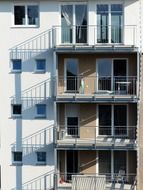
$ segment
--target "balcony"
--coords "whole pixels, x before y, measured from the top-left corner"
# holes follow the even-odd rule
[[[59,76],[57,83],[57,95],[56,97],[57,101],[95,101],[99,102],[108,101],[134,101],[137,97],[137,77],[135,76],[113,76],[115,77],[107,76],[103,77],[105,76],[100,77],[96,76],[91,76],[87,77],[85,76],[81,76],[61,77]]]
[[[120,190],[118,189],[127,190],[136,190],[136,174],[127,174],[120,172],[121,173],[106,174],[108,173],[98,174],[90,173],[86,174],[76,173],[63,173],[57,174],[58,184],[58,190],[62,189],[75,190],[95,190],[93,189],[100,190]]]
[[[137,45],[137,35],[136,26],[134,25],[115,26],[111,25],[105,26],[107,25],[84,25],[80,26],[55,26],[53,29],[53,43],[54,47],[62,49],[63,48],[64,50],[73,47],[82,51],[83,49],[82,50],[83,46],[86,49],[90,48],[92,49],[96,48],[96,51],[103,51],[108,49],[108,51],[114,49],[114,51],[118,50],[118,51],[123,49],[124,51],[133,50]]]
[[[60,128],[55,130],[57,140],[56,142],[57,148],[79,148],[86,149],[90,148],[102,150],[111,148],[112,149],[135,149],[136,147],[136,127],[134,126],[113,126],[115,127],[107,126],[101,126],[97,127],[93,126],[79,126],[81,127],[75,126],[71,126],[71,125],[66,127],[64,126],[60,126]]]

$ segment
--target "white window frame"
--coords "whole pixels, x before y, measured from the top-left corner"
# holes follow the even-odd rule
[[[12,27],[18,28],[21,27],[19,28],[24,27],[28,27],[30,28],[33,27],[31,28],[35,27],[39,27],[40,21],[40,17],[39,4],[34,2],[32,3],[14,3],[12,7]],[[21,25],[15,25],[14,19],[15,21],[14,8],[16,6],[24,6],[25,8],[25,24]],[[29,25],[28,22],[28,15],[27,10],[28,6],[37,6],[38,8],[38,20],[37,24],[33,25]]]

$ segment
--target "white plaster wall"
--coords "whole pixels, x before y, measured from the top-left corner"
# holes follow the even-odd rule
[[[53,169],[54,167],[54,156],[53,149],[50,147],[47,151],[47,166],[36,166],[35,161],[35,156],[34,154],[24,160],[25,165],[22,166],[22,171],[21,173],[20,168],[11,165],[11,143],[15,142],[16,138],[16,120],[10,118],[11,116],[11,110],[10,101],[9,97],[15,94],[15,84],[19,83],[19,86],[21,86],[21,90],[24,90],[42,81],[47,79],[52,76],[53,68],[53,56],[51,50],[39,56],[45,57],[47,61],[47,72],[44,74],[37,74],[33,73],[34,69],[34,59],[28,60],[23,63],[23,71],[20,76],[21,80],[15,82],[15,74],[9,74],[10,70],[9,63],[9,53],[8,49],[52,27],[52,25],[59,25],[60,18],[59,11],[59,5],[58,1],[54,1],[40,1],[39,5],[40,11],[40,27],[36,28],[16,28],[12,27],[12,9],[13,3],[18,1],[0,1],[0,21],[1,25],[0,42],[0,97],[0,103],[1,107],[0,112],[0,119],[1,141],[1,148],[0,153],[2,169],[2,190],[9,190],[16,186],[16,174],[22,173],[22,178],[22,182],[28,181]],[[48,126],[54,122],[53,102],[49,102],[47,109],[47,118],[42,120],[34,119],[33,111],[33,107],[31,111],[25,112],[21,127],[22,131],[21,132],[23,138],[34,133],[35,132]],[[138,1],[128,0],[129,1],[124,1],[125,5],[125,16],[124,20],[126,25],[134,25],[139,24],[139,15],[138,8],[139,4]],[[96,25],[96,17],[95,15],[96,3],[113,3],[113,1],[93,1],[90,0],[88,8],[89,12],[88,17],[89,25]],[[123,1],[121,1],[114,1],[119,3]],[[34,160],[32,165],[31,160]]]

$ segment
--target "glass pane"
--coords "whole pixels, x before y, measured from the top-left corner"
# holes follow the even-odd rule
[[[66,65],[66,69],[67,85],[67,90],[72,92],[73,90],[74,92],[78,90],[78,62],[76,60],[72,59],[70,60],[68,60]]]
[[[112,120],[111,115],[111,106],[109,105],[100,105],[99,108],[99,135],[111,135],[111,118]]]
[[[46,105],[44,104],[41,104],[37,105],[37,114],[40,115],[45,115],[46,113]]]
[[[120,59],[116,60],[114,60],[114,76],[126,76],[126,60]]]
[[[14,70],[21,70],[21,59],[14,59],[13,61],[12,59],[13,69]]]
[[[76,43],[87,43],[87,5],[76,5],[75,8],[75,15],[76,19],[75,17],[76,21],[75,19],[76,25]]]
[[[126,172],[126,151],[115,151],[114,154],[114,173],[119,175],[116,177],[121,177],[121,181],[123,176],[124,178],[124,176]]]
[[[111,152],[109,151],[99,151],[99,174],[110,174],[111,172]]]
[[[100,5],[97,5],[97,42],[100,43],[108,43],[108,13],[109,15],[108,10],[108,5],[104,4]]]
[[[77,136],[78,134],[78,117],[68,117],[67,120],[67,131],[68,135]]]
[[[34,5],[36,6],[33,5],[29,5],[31,6],[28,6],[28,11],[27,9],[28,13],[28,24],[31,25],[37,25],[38,23],[38,16],[39,18],[38,11],[38,6]]]
[[[71,5],[62,5],[61,8],[61,31],[62,43],[72,43],[72,33],[73,17],[73,6]]]
[[[109,59],[101,59],[99,60],[98,61],[98,90],[111,90],[111,65],[112,61]]]
[[[36,60],[36,70],[45,70],[46,62],[46,60]]]
[[[17,25],[25,25],[26,24],[25,21],[25,6],[14,6],[14,24]]]
[[[68,150],[67,153],[67,159],[66,164],[67,162],[66,166],[67,170],[66,174],[67,172],[67,180],[71,180],[72,178],[72,174],[74,174],[78,173],[78,151],[74,150]]]
[[[122,38],[123,32],[123,14],[122,5],[120,4],[114,4],[112,5],[111,6],[111,42],[114,43],[122,43],[123,37]]]

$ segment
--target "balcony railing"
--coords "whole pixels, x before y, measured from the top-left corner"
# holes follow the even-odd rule
[[[89,173],[85,174],[81,173],[63,173],[57,174],[57,186],[60,187],[68,187],[68,189],[77,190],[95,190],[93,189],[100,190],[116,190],[120,189],[125,190],[136,190],[136,174],[127,174],[119,171],[119,173],[112,173],[114,174],[108,173],[97,174]]]
[[[105,26],[107,25],[84,25],[80,26],[55,26],[53,29],[53,43],[56,47],[56,45],[60,45],[67,44],[65,45],[76,44],[85,44],[89,45],[110,44],[118,44],[135,46],[136,44],[136,37],[137,35],[136,26],[134,25],[115,26],[111,25]]]
[[[55,133],[57,134],[55,135],[57,140],[56,142],[58,146],[76,146],[74,145],[81,147],[95,146],[96,147],[114,147],[118,148],[122,147],[134,148],[136,144],[136,127],[134,126],[113,126],[115,127],[107,126],[100,126],[96,127],[92,126],[79,126],[81,127],[75,126],[71,126],[71,125],[66,127],[64,126],[60,126],[60,129],[56,129]]]
[[[137,93],[137,77],[135,76],[113,76],[115,77],[107,76],[92,76],[86,77],[82,76],[78,76],[60,77],[60,75],[58,79],[57,90],[57,95],[67,94],[71,93],[70,94],[92,95],[103,94],[120,95],[118,96],[127,95],[131,95],[135,96]]]

